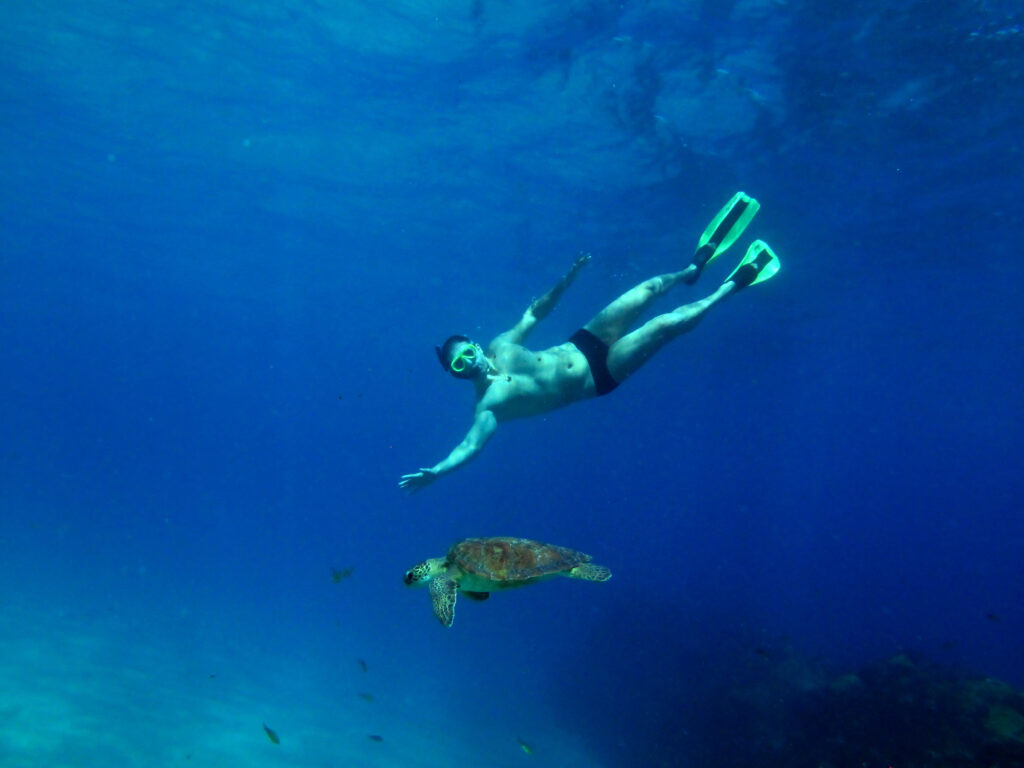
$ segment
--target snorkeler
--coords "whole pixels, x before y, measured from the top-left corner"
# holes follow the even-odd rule
[[[582,253],[550,291],[533,302],[514,327],[498,335],[485,348],[464,335],[452,336],[435,349],[442,368],[454,377],[474,383],[476,402],[473,423],[464,439],[438,464],[401,477],[399,487],[415,492],[476,458],[500,422],[542,414],[584,399],[608,394],[639,369],[651,356],[670,340],[694,328],[712,306],[741,289],[770,279],[779,270],[779,261],[767,244],[759,240],[752,243],[738,266],[715,291],[707,297],[656,317],[631,332],[629,328],[654,299],[681,283],[694,285],[705,266],[737,240],[759,208],[759,202],[739,191],[714,218],[701,237],[692,262],[683,270],[650,278],[620,296],[562,344],[536,353],[521,345],[537,323],[548,315],[591,256]]]

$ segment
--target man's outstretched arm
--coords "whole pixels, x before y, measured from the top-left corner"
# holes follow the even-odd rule
[[[398,485],[402,488],[414,492],[426,487],[440,476],[453,471],[473,459],[482,449],[497,427],[497,421],[492,411],[483,409],[477,413],[472,426],[466,436],[444,460],[430,468],[421,468],[418,472],[403,475]]]
[[[592,257],[587,253],[581,253],[574,262],[566,274],[545,294],[531,303],[518,323],[511,329],[499,335],[494,341],[521,344],[535,325],[552,311],[564,292],[575,279],[579,271]]]

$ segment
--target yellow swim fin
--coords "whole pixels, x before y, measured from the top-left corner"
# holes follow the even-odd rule
[[[775,275],[780,270],[780,261],[769,246],[763,240],[758,240],[751,244],[742,260],[724,282],[733,281],[737,290],[766,281]]]
[[[704,267],[733,244],[756,214],[760,207],[757,200],[741,191],[736,193],[711,221],[699,239],[698,246],[691,264],[696,267],[696,271],[685,278],[685,282],[692,284],[696,282]]]

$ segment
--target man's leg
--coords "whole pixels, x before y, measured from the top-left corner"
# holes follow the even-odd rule
[[[621,339],[640,314],[652,301],[678,284],[697,271],[697,267],[692,265],[678,272],[665,274],[648,279],[628,291],[612,302],[583,327],[610,346]]]
[[[719,288],[706,298],[680,307],[670,312],[654,318],[636,330],[611,343],[607,360],[607,367],[611,376],[617,383],[621,383],[639,368],[668,341],[694,328],[711,307],[728,296],[751,285],[769,279],[779,271],[779,260],[767,244],[759,240],[751,244],[740,264]],[[692,268],[667,276],[678,281],[689,273]],[[646,283],[630,292],[643,288]]]
[[[727,281],[707,297],[651,319],[638,329],[624,336],[610,346],[607,364],[609,371],[616,382],[621,383],[638,369],[665,344],[676,337],[693,329],[713,306],[739,288],[733,281]]]

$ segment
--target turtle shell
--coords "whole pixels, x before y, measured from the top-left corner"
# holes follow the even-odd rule
[[[466,539],[453,545],[447,554],[447,563],[456,565],[466,573],[496,582],[503,582],[528,580],[567,571],[592,559],[589,555],[563,547],[524,539],[507,537]]]

